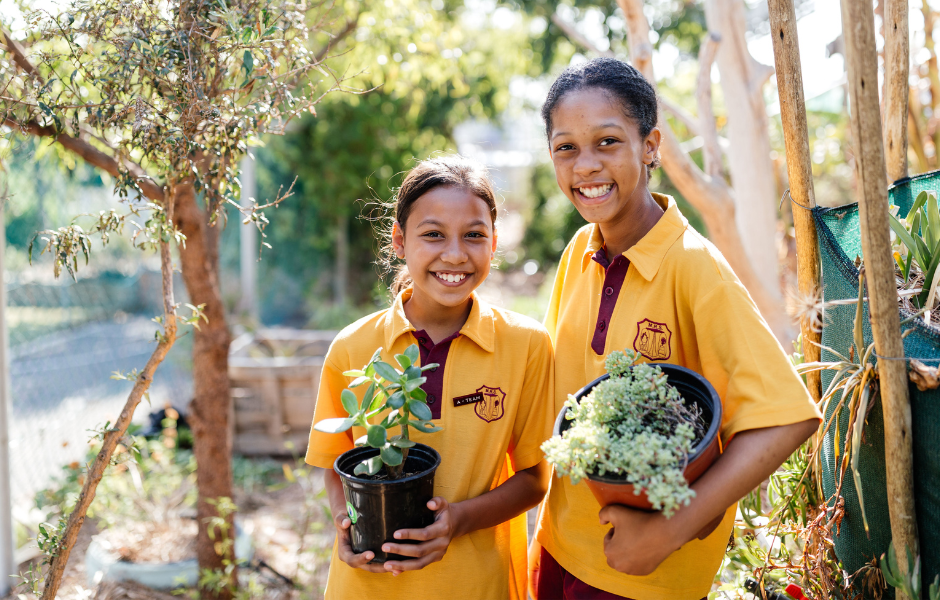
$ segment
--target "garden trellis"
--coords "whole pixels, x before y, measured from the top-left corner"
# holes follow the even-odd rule
[[[884,137],[879,104],[873,5],[867,0],[842,0],[845,45],[859,203],[830,212],[815,208],[794,8],[791,0],[770,0],[771,31],[776,60],[798,248],[800,255],[800,291],[808,294],[820,289],[824,300],[847,299],[858,293],[858,274],[853,263],[846,264],[845,244],[849,241],[859,257],[864,255],[868,296],[865,308],[865,343],[874,340],[882,402],[867,417],[866,452],[859,455],[859,471],[864,473],[868,521],[880,532],[879,543],[855,544],[860,527],[865,538],[864,521],[852,480],[836,486],[839,440],[844,440],[849,426],[847,414],[827,433],[822,447],[824,490],[833,506],[837,488],[842,490],[845,501],[845,516],[836,537],[836,554],[852,574],[851,565],[861,566],[884,553],[891,538],[897,556],[919,555],[918,523],[940,507],[928,497],[918,497],[919,512],[915,517],[911,408],[908,393],[907,362],[904,358],[919,334],[915,331],[902,345],[901,332],[888,220],[887,179],[906,176],[907,75],[909,66],[907,0],[888,0],[885,10],[886,117]],[[852,338],[854,306],[824,309],[822,345],[835,344],[843,352]],[[828,225],[827,214],[846,235],[836,241]],[[882,500],[876,508],[867,498],[869,484],[881,493],[871,494]],[[818,278],[820,245],[823,249],[821,282]],[[815,398],[820,395],[816,380],[809,383]],[[924,566],[935,565],[932,557],[924,557]],[[940,338],[940,332],[931,331],[935,345]],[[931,436],[930,429],[919,429],[919,435]],[[886,538],[885,517],[890,521],[890,533]],[[812,337],[804,337],[804,349],[811,345]],[[884,138],[887,142],[888,170],[886,166]],[[899,184],[894,195],[900,194],[905,184]],[[877,478],[880,458],[882,479]],[[935,574],[926,569],[927,581]],[[866,467],[865,453],[873,463]],[[883,417],[883,432],[879,427],[879,417]],[[810,324],[803,322],[804,336]],[[901,569],[906,571],[906,561],[901,560]]]

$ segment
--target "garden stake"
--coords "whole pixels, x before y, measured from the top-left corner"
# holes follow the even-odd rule
[[[886,157],[887,180],[889,184],[908,175],[907,154],[908,150],[909,86],[909,11],[908,0],[886,0],[884,4],[884,13],[883,17],[885,42],[884,49],[885,72],[884,83],[884,124],[883,128]]]
[[[848,87],[852,108],[850,126],[855,148],[855,170],[857,179],[861,237],[868,282],[870,323],[878,357],[878,369],[884,413],[887,490],[891,528],[895,550],[903,556],[909,547],[916,556],[919,552],[913,489],[911,422],[906,361],[893,359],[905,355],[901,338],[894,263],[888,219],[889,210],[878,91],[877,60],[872,3],[868,0],[842,0],[842,16],[848,76]],[[899,592],[898,598],[907,597]]]
[[[797,250],[798,266],[797,272],[799,292],[805,297],[815,296],[819,289],[819,267],[820,259],[816,231],[810,209],[816,206],[808,134],[795,11],[792,0],[769,0],[769,13],[775,60],[776,74],[786,153],[790,193],[797,205],[792,209]],[[820,360],[821,331],[817,331],[806,317],[801,320],[802,349],[806,362],[816,362]],[[821,374],[816,372],[806,374],[807,386],[813,399],[818,403],[821,397]]]

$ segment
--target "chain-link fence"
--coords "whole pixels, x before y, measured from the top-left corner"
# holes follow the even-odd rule
[[[127,398],[133,382],[112,378],[115,372],[126,373],[142,368],[155,347],[154,333],[160,327],[151,319],[163,311],[159,272],[142,271],[133,276],[103,275],[75,282],[68,280],[57,284],[7,283],[7,322],[9,334],[12,411],[9,425],[14,519],[27,523],[36,492],[48,486],[67,464],[85,459],[92,431],[116,419]],[[191,397],[192,387],[189,337],[179,340],[157,372],[149,394],[151,406],[141,404],[134,421],[145,422],[147,414],[168,404],[184,409]]]

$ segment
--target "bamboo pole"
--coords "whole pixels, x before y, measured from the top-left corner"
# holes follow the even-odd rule
[[[887,174],[889,184],[908,175],[908,116],[909,94],[909,33],[908,0],[886,0],[884,15],[884,34],[885,38],[884,57],[885,62],[884,97],[885,114],[883,127]]]
[[[811,208],[816,206],[808,134],[795,11],[792,0],[769,0],[769,13],[775,59],[776,74],[787,161],[787,167],[791,198],[801,206]],[[799,292],[805,298],[814,298],[819,292],[819,252],[816,231],[810,211],[799,206],[792,208],[797,249],[798,265],[797,269]],[[806,362],[814,362],[820,359],[821,332],[815,330],[808,316],[801,319],[802,349]],[[807,384],[812,397],[818,402],[821,396],[821,374],[817,371],[807,375]]]
[[[904,356],[900,330],[900,322],[889,228],[885,162],[878,94],[877,59],[872,4],[870,0],[842,0],[842,16],[851,111],[850,124],[855,147],[855,167],[860,215],[861,237],[868,288],[871,327],[878,359],[878,369],[884,414],[887,491],[894,548],[899,557],[905,557],[908,549],[917,557],[919,551],[913,492],[911,421],[906,361],[896,359]],[[908,561],[901,559],[899,563],[906,573]]]

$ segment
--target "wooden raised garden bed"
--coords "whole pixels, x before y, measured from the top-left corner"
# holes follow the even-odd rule
[[[229,365],[232,399],[233,452],[248,455],[304,453],[307,446],[323,362],[329,346],[337,332],[288,329],[267,329],[244,334],[233,340],[230,348]]]

